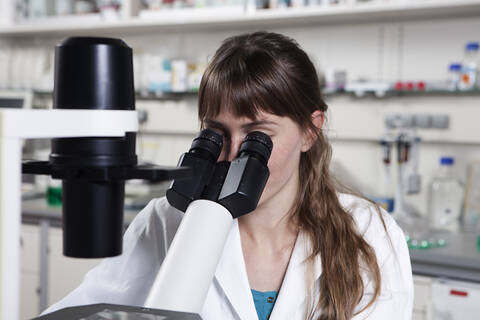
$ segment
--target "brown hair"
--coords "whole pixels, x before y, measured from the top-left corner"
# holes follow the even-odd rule
[[[321,96],[320,84],[314,65],[306,54],[293,39],[277,33],[257,32],[232,37],[225,40],[216,52],[209,64],[202,78],[199,94],[199,118],[203,120],[217,116],[224,108],[229,108],[235,115],[248,117],[254,119],[259,110],[282,116],[288,116],[302,128],[316,133],[317,138],[310,150],[301,154],[299,172],[300,186],[292,213],[291,219],[308,234],[312,248],[308,261],[311,266],[315,257],[321,255],[322,273],[319,286],[319,298],[306,312],[306,318],[311,319],[318,315],[318,319],[349,319],[354,316],[354,310],[363,296],[364,286],[361,275],[361,266],[365,266],[370,272],[374,282],[374,293],[372,299],[364,309],[373,304],[380,292],[381,278],[374,250],[361,236],[350,213],[339,203],[337,192],[338,187],[329,171],[329,167],[332,153],[330,145],[323,133],[313,125],[311,115],[316,110],[327,111],[327,106]]]

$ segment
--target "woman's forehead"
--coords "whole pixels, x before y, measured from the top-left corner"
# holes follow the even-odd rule
[[[229,109],[224,109],[219,112],[216,116],[205,118],[203,122],[207,123],[209,122],[213,122],[225,124],[236,124],[240,125],[254,122],[255,123],[270,123],[274,124],[281,120],[282,117],[269,113],[259,110],[253,118],[241,115],[237,115]]]

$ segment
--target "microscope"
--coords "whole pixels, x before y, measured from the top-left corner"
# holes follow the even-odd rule
[[[124,182],[129,179],[144,179],[152,181],[173,180],[167,192],[167,199],[172,206],[184,212],[183,218],[148,296],[143,306],[126,306],[101,303],[92,305],[67,308],[36,318],[41,319],[101,319],[150,317],[154,319],[198,319],[228,234],[234,219],[255,210],[269,175],[267,163],[273,146],[269,137],[261,132],[252,132],[245,137],[237,156],[231,163],[226,161],[217,162],[222,148],[223,137],[210,129],[204,130],[195,138],[189,151],[182,155],[178,167],[163,167],[137,164],[135,149],[135,133],[137,129],[133,82],[132,49],[119,39],[73,37],[57,45],[55,55],[55,78],[53,110],[33,110],[34,114],[1,113],[0,125],[11,126],[12,120],[27,124],[25,134],[17,128],[10,129],[14,133],[0,138],[0,154],[4,154],[13,135],[17,148],[6,164],[13,170],[0,166],[0,183],[5,197],[6,179],[14,177],[15,196],[9,200],[9,208],[0,207],[2,221],[2,268],[6,257],[14,263],[0,270],[1,318],[18,319],[18,293],[19,265],[18,246],[5,245],[5,238],[18,239],[20,220],[20,138],[51,137],[52,151],[48,161],[29,161],[22,164],[23,173],[46,174],[63,181],[63,234],[64,254],[73,257],[112,257],[122,253]],[[188,272],[190,265],[196,265],[196,272]],[[6,226],[12,227],[13,232],[4,233]],[[5,222],[15,212],[16,217]],[[13,271],[8,279],[6,271]]]

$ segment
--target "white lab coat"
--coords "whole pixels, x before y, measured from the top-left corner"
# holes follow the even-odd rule
[[[106,303],[142,306],[145,300],[182,218],[183,213],[170,206],[165,198],[153,199],[138,215],[125,233],[123,243],[124,247],[122,256],[105,259],[97,266],[88,272],[80,286],[43,313],[47,313],[69,306],[99,303]],[[382,287],[381,294],[374,305],[356,316],[354,320],[365,319],[411,319],[413,304],[413,285],[409,255],[403,232],[388,213],[382,212],[393,247],[392,248],[379,218],[372,206],[363,200],[344,194],[339,194],[340,201],[345,208],[354,208],[352,214],[360,231],[366,240],[375,250],[382,277]],[[258,319],[251,293],[242,252],[238,224],[235,220],[227,240],[201,314],[203,320],[228,319],[254,320]],[[303,320],[306,300],[305,269],[306,247],[308,243],[306,236],[300,231],[270,320]],[[365,291],[359,309],[369,301],[373,291],[368,275],[364,275]],[[313,272],[317,285],[321,270],[319,257]],[[194,265],[191,272],[195,272]]]

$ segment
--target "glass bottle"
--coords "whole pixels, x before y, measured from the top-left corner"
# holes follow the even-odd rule
[[[462,183],[454,176],[452,171],[454,163],[454,158],[450,157],[442,157],[440,160],[440,167],[432,180],[430,185],[429,204],[429,217],[430,227],[434,229],[441,229],[454,231],[458,229],[459,225],[459,219],[461,215],[464,193],[464,188]]]

